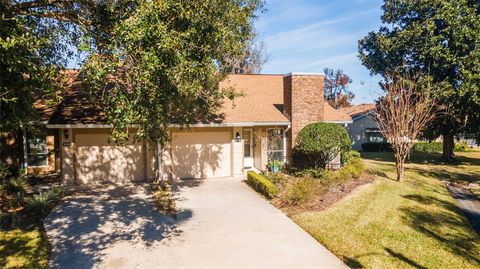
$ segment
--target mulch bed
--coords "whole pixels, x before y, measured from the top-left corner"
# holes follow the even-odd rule
[[[333,186],[324,194],[316,197],[310,202],[306,204],[295,206],[280,207],[280,209],[288,215],[294,215],[306,211],[320,211],[325,209],[336,203],[345,197],[358,187],[368,184],[372,183],[374,181],[374,177],[370,174],[366,173],[359,178],[351,181],[344,184]]]

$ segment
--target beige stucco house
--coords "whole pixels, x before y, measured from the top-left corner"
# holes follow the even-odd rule
[[[156,148],[140,143],[128,143],[122,146],[109,143],[108,130],[101,108],[88,106],[88,100],[79,89],[80,82],[72,72],[64,99],[57,107],[39,107],[46,122],[45,134],[24,137],[24,154],[25,164],[29,172],[60,172],[63,184],[82,184],[104,182],[148,181],[160,176],[164,178],[202,178],[225,177],[242,175],[247,169],[266,170],[268,158],[291,162],[291,154],[296,136],[305,125],[314,122],[334,122],[344,124],[351,122],[351,117],[345,113],[334,109],[324,102],[323,94],[324,76],[317,74],[292,73],[285,75],[230,75],[221,86],[233,86],[237,90],[243,92],[243,96],[236,98],[234,107],[229,100],[223,104],[221,111],[223,120],[219,122],[196,124],[187,129],[171,128],[170,133],[171,142],[157,154]],[[268,138],[268,134],[281,136],[274,146]]]

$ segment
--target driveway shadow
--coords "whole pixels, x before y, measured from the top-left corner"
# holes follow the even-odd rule
[[[127,241],[129,245],[149,247],[154,244],[161,243],[168,243],[169,239],[178,236],[181,232],[178,227],[185,221],[191,218],[192,212],[188,210],[180,211],[177,218],[161,214],[154,210],[150,196],[148,185],[101,185],[77,190],[74,195],[65,198],[59,206],[50,213],[44,224],[51,247],[50,267],[57,268],[91,268],[100,263],[104,255],[102,251],[121,241]]]

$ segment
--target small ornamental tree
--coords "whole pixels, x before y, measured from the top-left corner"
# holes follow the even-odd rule
[[[313,164],[314,168],[327,168],[327,164],[331,162],[338,155],[351,150],[351,141],[346,130],[338,124],[330,123],[313,123],[304,127],[297,136],[296,141],[295,151],[307,157]]]

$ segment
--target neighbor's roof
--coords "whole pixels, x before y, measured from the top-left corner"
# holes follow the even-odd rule
[[[341,110],[349,115],[353,118],[361,115],[371,111],[375,109],[375,104],[371,103],[373,104],[362,104],[349,107],[345,108],[342,108]]]

